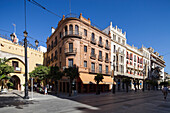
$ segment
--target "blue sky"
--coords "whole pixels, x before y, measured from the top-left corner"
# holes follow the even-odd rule
[[[163,57],[166,62],[166,66],[165,70],[170,73],[170,66],[167,64],[170,64],[170,53],[170,47],[169,45],[170,39],[169,35],[170,31],[169,27],[170,25],[170,0],[84,0],[86,1],[80,0],[71,0],[71,9],[72,13],[78,14],[83,13],[84,18],[90,18],[92,22],[98,26],[103,29],[109,25],[112,20],[113,26],[118,25],[118,27],[122,29],[127,32],[127,43],[131,45],[133,44],[138,47],[142,47],[142,44],[147,47],[153,47],[155,51],[159,52],[161,55],[168,54]],[[60,19],[62,19],[28,2],[27,3],[27,27],[28,35],[40,41],[40,45],[46,45],[45,43],[47,38],[51,33],[51,27],[57,27],[57,24]],[[16,31],[18,34],[22,34],[24,30],[24,0],[0,0],[0,29],[8,30],[12,32],[14,31],[12,23],[16,24]],[[39,3],[48,9],[52,11],[61,16],[63,15],[69,14],[69,0],[35,0]],[[9,36],[9,33],[0,30],[0,34]],[[29,39],[30,42],[34,43],[35,40]],[[23,36],[18,38],[23,39]]]

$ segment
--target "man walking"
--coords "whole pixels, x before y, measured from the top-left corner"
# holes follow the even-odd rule
[[[163,96],[164,94],[164,99],[166,99],[168,93],[168,89],[167,86],[163,86],[165,87],[162,89]]]

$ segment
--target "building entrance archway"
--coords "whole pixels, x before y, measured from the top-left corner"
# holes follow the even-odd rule
[[[12,86],[13,89],[21,90],[20,78],[18,76],[14,75],[15,76],[12,76],[10,80],[13,84],[13,88]]]

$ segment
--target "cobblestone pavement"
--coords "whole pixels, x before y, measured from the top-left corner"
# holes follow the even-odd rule
[[[18,91],[13,91],[13,92],[6,94],[1,94],[0,97],[0,113],[71,113],[87,113],[91,112],[104,113],[169,113],[170,109],[170,96],[169,94],[167,100],[163,100],[163,96],[161,91],[147,91],[143,92],[139,91],[137,93],[133,92],[126,93],[124,92],[117,92],[116,94],[106,93],[99,95],[91,94],[87,94],[75,96],[70,98],[66,96],[59,97],[50,95],[44,95],[36,93],[34,93],[34,99],[32,100],[26,100],[22,99],[23,93],[17,92]]]

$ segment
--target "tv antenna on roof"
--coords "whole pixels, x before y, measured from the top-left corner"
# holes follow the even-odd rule
[[[71,15],[71,0],[69,0],[69,5],[70,17]]]

